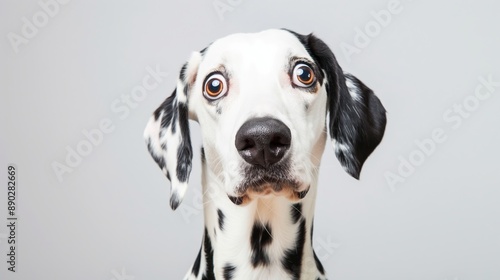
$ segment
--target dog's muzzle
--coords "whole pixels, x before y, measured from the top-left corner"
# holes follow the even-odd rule
[[[236,188],[238,197],[229,197],[233,202],[238,205],[250,200],[252,196],[267,195],[271,193],[282,195],[288,197],[292,200],[300,199],[304,197],[307,191],[298,191],[301,185],[290,173],[290,156],[287,156],[291,143],[291,131],[284,123],[277,119],[266,117],[249,119],[241,126],[236,135],[235,140],[235,146],[239,154],[248,164],[242,168],[244,174],[244,178],[241,184]]]

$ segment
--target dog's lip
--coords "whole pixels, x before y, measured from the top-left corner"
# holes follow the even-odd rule
[[[290,173],[290,161],[283,161],[268,168],[261,168],[257,166],[247,166],[243,168],[242,173],[244,174],[242,180],[236,187],[232,193],[228,193],[230,200],[237,205],[244,205],[255,198],[270,196],[278,196],[287,198],[292,201],[297,201],[304,198],[307,194],[310,184],[301,180],[299,174]]]
[[[256,190],[268,188],[272,188],[273,190],[278,191],[284,188],[289,188],[294,190],[298,190],[302,186],[302,182],[287,174],[288,175],[281,175],[283,176],[271,174],[258,174],[253,177],[249,177],[237,188],[242,194],[248,190]]]
[[[242,205],[245,200],[245,196],[232,196],[228,194],[228,198],[230,199],[233,204],[238,205]]]
[[[243,206],[248,204],[254,199],[259,197],[263,197],[271,195],[284,197],[294,202],[300,201],[300,200],[305,198],[308,193],[310,189],[310,185],[303,190],[299,191],[290,187],[284,187],[278,190],[273,189],[271,186],[265,187],[260,191],[256,191],[250,188],[246,190],[243,194],[238,194],[234,195],[226,194],[232,203],[239,206]]]

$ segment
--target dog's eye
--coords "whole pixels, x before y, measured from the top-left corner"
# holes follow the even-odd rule
[[[300,87],[310,87],[316,80],[313,70],[307,65],[303,63],[298,63],[294,68],[292,76],[292,80],[294,84]]]
[[[222,74],[218,73],[215,73],[207,77],[204,87],[204,94],[207,99],[214,100],[224,95],[227,91],[227,84],[226,80]]]

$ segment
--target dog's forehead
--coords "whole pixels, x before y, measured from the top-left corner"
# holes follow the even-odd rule
[[[212,68],[229,64],[236,65],[241,65],[247,63],[259,63],[266,62],[269,66],[275,63],[281,64],[288,61],[293,57],[303,57],[310,58],[309,54],[304,46],[295,35],[285,30],[277,30],[273,29],[255,33],[239,33],[230,35],[219,39],[215,41],[209,46],[204,54],[202,64],[203,68]]]

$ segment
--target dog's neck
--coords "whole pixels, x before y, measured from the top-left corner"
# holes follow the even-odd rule
[[[325,279],[323,268],[313,250],[312,241],[313,220],[316,194],[316,177],[307,194],[301,201],[295,203],[282,196],[269,195],[251,200],[248,204],[239,206],[230,201],[222,187],[222,183],[203,165],[203,174],[202,178],[205,228],[202,246],[193,266],[186,276],[187,279]]]

